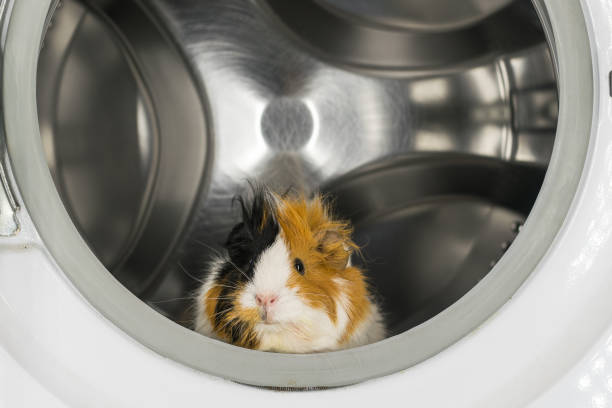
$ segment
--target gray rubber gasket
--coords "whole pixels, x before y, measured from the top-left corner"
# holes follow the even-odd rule
[[[3,62],[3,104],[7,144],[13,172],[24,204],[46,246],[60,267],[89,303],[128,335],[161,355],[207,373],[249,384],[282,387],[312,387],[345,385],[403,370],[436,354],[477,328],[507,301],[526,279],[550,246],[562,225],[576,191],[585,160],[593,113],[593,74],[589,41],[582,11],[578,1],[542,0],[554,33],[558,62],[560,111],[556,142],[546,178],[534,207],[517,239],[487,277],[449,308],[426,322],[406,332],[371,345],[337,352],[302,355],[267,353],[243,349],[203,337],[178,325],[152,310],[117,282],[91,252],[70,220],[52,181],[43,153],[36,112],[36,65],[44,24],[52,0],[18,0],[14,5],[7,30]]]

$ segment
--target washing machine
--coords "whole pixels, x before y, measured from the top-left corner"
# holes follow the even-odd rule
[[[378,0],[3,0],[0,4],[1,80],[0,181],[0,407],[313,406],[398,404],[422,407],[612,407],[612,86],[612,2],[605,0]],[[239,348],[192,331],[194,294],[237,217],[231,198],[243,192],[250,179],[276,190],[320,191],[332,198],[335,213],[352,222],[364,269],[384,313],[389,335],[384,340],[361,347],[307,354],[272,353]]]

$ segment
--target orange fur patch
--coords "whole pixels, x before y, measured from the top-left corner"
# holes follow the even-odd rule
[[[222,288],[221,286],[214,286],[209,289],[205,295],[205,311],[210,323],[214,328],[215,322],[215,310]]]
[[[346,280],[346,286],[351,289],[346,290],[348,307],[347,306],[348,321],[347,326],[343,335],[339,342],[341,344],[348,342],[353,333],[362,321],[371,313],[369,296],[369,292],[362,273],[357,267],[350,267],[345,269],[342,278]]]
[[[348,341],[356,328],[367,316],[370,311],[370,305],[367,286],[361,271],[355,267],[346,267],[351,253],[359,250],[358,246],[351,240],[352,229],[348,223],[343,221],[333,220],[321,196],[317,196],[311,200],[307,200],[303,197],[293,198],[279,198],[279,206],[277,210],[277,220],[281,228],[281,233],[290,252],[291,260],[299,258],[305,266],[305,274],[292,273],[287,286],[296,289],[298,294],[312,307],[325,310],[333,323],[337,322],[336,300],[341,299],[341,294],[345,295],[348,323],[340,343]],[[342,281],[341,286],[336,281]]]
[[[223,288],[223,285],[215,285],[206,293],[205,300],[205,311],[212,326],[216,334],[221,338],[227,341],[231,340],[229,332],[232,328],[232,324],[237,320],[244,324],[237,342],[231,342],[234,344],[242,347],[254,349],[258,346],[259,342],[253,329],[255,325],[260,319],[258,310],[253,308],[246,309],[239,306],[237,299],[241,292],[239,289],[228,295],[232,300],[234,308],[225,315],[218,326],[216,323],[216,306]]]

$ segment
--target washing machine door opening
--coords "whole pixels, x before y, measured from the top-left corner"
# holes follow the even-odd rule
[[[301,21],[284,2],[172,2],[160,0],[150,3],[64,0],[49,19],[53,22],[45,32],[46,13],[32,11],[30,2],[13,6],[4,62],[5,74],[33,75],[29,93],[20,94],[9,82],[4,95],[18,101],[6,111],[6,137],[17,184],[27,210],[59,266],[95,307],[131,336],[157,352],[200,370],[250,384],[274,386],[339,386],[404,369],[439,352],[478,326],[508,299],[531,272],[561,226],[580,175],[591,125],[592,76],[588,43],[579,6],[558,7],[552,2],[510,1],[493,11],[475,10],[473,16],[440,26],[422,19],[423,28],[386,20],[382,15],[357,9],[346,12],[326,1],[300,2]],[[199,266],[217,252],[237,217],[230,204],[233,196],[243,191],[246,178],[260,180],[280,192],[290,187],[329,194],[335,199],[335,210],[354,224],[356,242],[364,248],[363,264],[388,316],[391,338],[359,349],[306,355],[254,352],[211,340],[189,330],[191,294],[203,272]],[[39,17],[38,42],[23,33],[19,18],[30,12]],[[321,41],[313,27],[317,21],[328,21],[330,42]],[[517,23],[526,30],[515,36]],[[24,126],[38,120],[39,128]]]

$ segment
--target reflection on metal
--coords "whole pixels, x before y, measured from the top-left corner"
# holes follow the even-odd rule
[[[140,294],[155,280],[164,262],[180,238],[193,204],[200,192],[208,141],[201,99],[181,56],[147,13],[132,1],[89,2],[101,8],[92,9],[74,0],[64,0],[55,13],[40,55],[38,77],[38,102],[40,130],[48,162],[65,204],[77,226],[96,254],[130,290]],[[107,22],[112,16],[113,24]]]
[[[258,179],[278,189],[317,190],[339,178],[348,186],[366,176],[379,177],[366,171],[372,163],[397,163],[398,157],[421,157],[421,174],[408,162],[396,169],[406,177],[394,183],[397,199],[426,193],[423,186],[440,187],[444,192],[431,197],[436,203],[423,210],[413,199],[395,204],[413,206],[413,214],[401,220],[415,232],[409,238],[416,241],[427,220],[437,219],[437,238],[448,232],[448,239],[440,239],[435,253],[422,249],[421,254],[450,261],[445,270],[452,287],[445,296],[437,285],[423,286],[420,300],[430,299],[436,311],[486,274],[501,245],[513,238],[512,224],[521,222],[530,208],[520,206],[521,199],[531,203],[539,186],[500,204],[496,198],[508,180],[538,183],[552,151],[557,115],[557,92],[553,66],[543,33],[529,1],[517,0],[493,16],[481,16],[463,28],[453,41],[439,41],[434,48],[423,43],[399,50],[380,28],[365,27],[359,22],[334,16],[326,27],[312,14],[297,14],[298,7],[319,7],[313,2],[221,0],[156,0],[151,2],[87,1],[102,8],[93,12],[75,0],[65,1],[48,33],[39,66],[39,109],[41,131],[48,159],[64,201],[92,247],[120,281],[159,310],[179,321],[184,304],[167,300],[185,297],[197,282],[191,277],[201,274],[202,266],[221,245],[237,216],[230,205],[232,197],[244,189],[246,179]],[[446,161],[446,171],[435,171],[441,164],[432,153],[445,157],[475,155],[486,161],[465,167],[463,190],[446,190],[454,170]],[[382,200],[376,189],[391,182],[387,179],[360,184],[362,193],[352,201],[364,207]],[[170,52],[167,41],[154,41],[141,16],[148,15],[166,29],[181,52]],[[417,304],[398,304],[394,311],[398,330],[417,321]],[[381,224],[361,223],[357,233],[374,233],[397,208],[390,206],[371,212],[380,216]],[[409,283],[429,262],[421,257],[395,275]],[[474,186],[489,174],[495,174],[484,197],[474,198]],[[177,53],[185,56],[172,71],[161,65]],[[378,291],[393,299],[393,285],[381,281]],[[312,27],[337,30],[340,36],[321,37]],[[344,202],[348,189],[335,188],[338,202]],[[205,95],[206,105],[193,101],[196,90]],[[418,172],[426,182],[422,185],[408,182]],[[485,268],[465,272],[473,260]],[[510,170],[526,166],[534,171],[518,174]],[[489,160],[497,163],[503,171],[492,172]],[[440,201],[441,194],[456,197],[454,202]],[[209,133],[202,125],[206,114]]]
[[[376,25],[387,26],[396,28],[423,31],[448,31],[471,25],[486,18],[496,12],[509,5],[514,0],[409,0],[379,0],[375,1],[365,0],[313,0],[340,13],[345,13],[349,16]]]
[[[476,20],[469,19],[456,26],[443,26],[434,22],[422,24],[418,29],[399,29],[393,26],[393,20],[379,14],[381,9],[394,3],[393,8],[424,10],[439,3],[451,3],[449,0],[415,0],[398,2],[393,0],[376,1],[306,0],[295,2],[280,0],[259,0],[264,9],[269,11],[270,20],[282,23],[289,34],[298,39],[313,53],[327,60],[373,70],[423,70],[440,69],[453,64],[462,64],[502,53],[508,53],[527,48],[540,41],[541,29],[530,1],[487,0],[485,8],[496,13],[477,13]],[[467,1],[452,1],[452,3],[464,5]],[[336,6],[342,7],[343,11],[339,13]],[[464,10],[470,15],[475,10]],[[400,14],[393,12],[395,17],[401,18]]]

